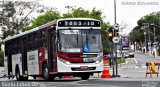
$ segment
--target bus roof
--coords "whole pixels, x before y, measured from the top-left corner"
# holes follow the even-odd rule
[[[32,29],[21,33],[7,38],[3,40],[5,41],[4,42],[18,37],[31,33],[40,29],[42,29],[46,27],[48,27],[52,25],[56,24],[56,20],[55,20],[53,21],[52,21],[48,23],[42,25]]]
[[[64,19],[60,19],[52,21],[37,27],[27,31],[21,33],[7,38],[3,40],[5,41],[4,42],[8,41],[9,40],[14,39],[21,36],[31,33],[40,29],[41,29],[51,26],[55,24],[59,21],[66,20],[92,20],[99,21],[99,20],[91,18],[66,18]]]
[[[99,21],[99,20],[91,18],[67,18],[63,19],[60,19],[56,21],[67,20],[94,20]]]

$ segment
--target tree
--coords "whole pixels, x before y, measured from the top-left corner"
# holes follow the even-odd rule
[[[12,36],[19,33],[20,32],[21,32],[23,26],[27,26],[31,23],[31,19],[35,18],[34,17],[30,15],[33,14],[41,14],[48,11],[55,9],[53,8],[46,7],[43,5],[38,4],[40,3],[33,2],[17,1],[7,1],[3,2],[1,6],[2,6],[2,13],[0,17],[0,22],[2,26],[2,34],[1,39],[4,39],[9,36]]]
[[[130,36],[130,40],[132,43],[137,42],[143,44],[144,44],[145,40],[144,42],[144,32],[146,32],[146,37],[149,37],[148,35],[150,35],[150,38],[152,44],[154,41],[154,27],[156,28],[155,31],[156,38],[160,38],[159,31],[160,33],[160,28],[156,27],[150,24],[153,24],[157,26],[160,26],[160,12],[154,12],[152,13],[151,13],[140,18],[137,22],[138,26],[137,26],[131,31]],[[147,43],[149,41],[149,39],[146,39]],[[160,42],[160,40],[157,39],[158,42]],[[147,45],[149,44],[145,44]]]
[[[139,25],[138,27],[137,25],[131,32],[129,36],[130,36],[130,40],[132,43],[137,42],[144,42],[144,30],[140,29]]]
[[[43,15],[38,16],[35,20],[32,20],[32,26],[25,26],[22,31],[26,31],[36,27],[44,24],[50,21],[52,21],[56,19],[60,19],[61,17],[60,18],[60,13],[57,11],[49,11]]]
[[[9,19],[14,15],[16,11],[15,12],[14,5],[11,1],[4,3],[3,6],[4,7],[1,15],[2,15],[0,19],[1,19],[2,31],[3,32],[2,35],[2,39],[5,39],[8,35],[13,36],[15,31],[15,30],[12,29],[13,25],[12,27],[13,23],[11,21],[13,20]]]
[[[153,12],[148,15],[145,16],[140,18],[137,22],[138,26],[143,27],[143,26],[147,26],[149,27],[147,28],[144,28],[144,31],[148,31],[148,28],[149,28],[149,32],[147,32],[147,36],[148,34],[149,33],[151,37],[151,38],[152,43],[154,39],[152,37],[154,37],[154,26],[155,28],[155,34],[157,38],[160,38],[159,31],[160,33],[160,27],[155,27],[158,26],[160,26],[160,11],[158,12]],[[146,23],[148,23],[148,25],[143,25]],[[156,25],[156,26],[150,25],[152,24]],[[158,41],[160,41],[159,39]]]

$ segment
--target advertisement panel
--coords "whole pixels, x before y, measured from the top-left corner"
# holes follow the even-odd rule
[[[123,38],[123,42],[122,40],[123,46],[124,47],[129,47],[129,38],[130,37],[126,36],[124,37]]]

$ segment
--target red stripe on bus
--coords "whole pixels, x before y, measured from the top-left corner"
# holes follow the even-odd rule
[[[66,60],[72,63],[74,63],[83,62],[83,58],[77,57],[72,58],[68,56],[79,56],[84,54],[82,53],[66,53],[58,52],[58,57],[62,59]]]

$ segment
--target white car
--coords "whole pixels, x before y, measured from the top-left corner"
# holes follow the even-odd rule
[[[134,50],[130,50],[128,51],[129,57],[134,57],[134,52],[135,54]]]
[[[126,59],[127,57],[128,59],[129,55],[128,51],[122,52],[125,54],[123,54]]]

